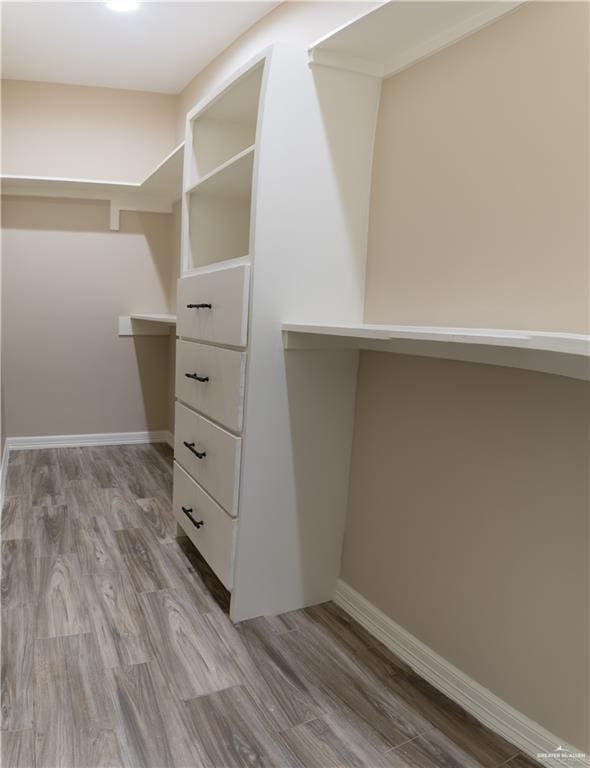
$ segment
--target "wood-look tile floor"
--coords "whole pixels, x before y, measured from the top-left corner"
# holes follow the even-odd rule
[[[55,768],[244,766],[444,768],[523,768],[534,765],[512,746],[488,731],[421,679],[331,603],[234,627],[227,616],[227,595],[187,539],[175,539],[176,527],[171,510],[171,450],[165,445],[15,451],[10,457],[2,522],[2,768]]]

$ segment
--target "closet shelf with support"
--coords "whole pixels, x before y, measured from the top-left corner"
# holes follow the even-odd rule
[[[362,15],[318,40],[309,49],[309,62],[384,78],[389,77],[484,27],[522,4],[522,0],[481,2],[399,2],[392,0]]]
[[[458,360],[540,371],[590,381],[590,335],[516,330],[423,326],[367,324],[340,324],[334,325],[294,323],[283,323],[282,328],[285,348],[289,350],[360,349]]]
[[[168,314],[155,314],[136,313],[126,316],[120,316],[118,319],[118,336],[157,335],[169,335],[170,329],[176,326],[177,319],[176,315]]]
[[[129,210],[170,213],[174,202],[180,198],[182,190],[182,166],[184,142],[177,146],[142,182],[120,182],[85,179],[73,179],[53,177],[39,177],[19,175],[1,175],[0,180],[3,195],[50,197],[105,200],[110,202],[110,230],[119,230],[119,215],[121,210]]]

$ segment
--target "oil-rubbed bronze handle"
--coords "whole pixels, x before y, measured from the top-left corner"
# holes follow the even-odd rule
[[[189,372],[185,373],[185,377],[201,382],[208,382],[210,377],[206,376],[199,376],[196,372],[194,373],[187,373]]]
[[[190,309],[197,309],[206,308],[211,309],[213,304],[209,303],[190,303],[185,306]]]
[[[191,521],[197,529],[204,525],[204,521],[196,521],[192,514],[194,509],[182,506],[181,508],[183,512]]]
[[[206,451],[200,452],[194,448],[195,444],[194,442],[190,443],[183,441],[185,446],[199,459],[203,459],[206,455]]]

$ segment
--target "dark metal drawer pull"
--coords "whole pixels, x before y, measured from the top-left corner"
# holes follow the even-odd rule
[[[187,373],[189,372],[185,373],[185,377],[201,382],[208,382],[210,377],[206,376],[199,376],[196,372],[194,373]]]
[[[182,506],[181,508],[183,512],[191,521],[195,526],[198,529],[202,526],[204,525],[204,521],[196,521],[192,515],[193,509]]]
[[[194,442],[190,443],[183,441],[185,446],[199,459],[203,459],[206,455],[206,451],[200,452],[194,448],[195,444]]]
[[[206,308],[211,309],[213,304],[209,303],[190,303],[185,306],[190,309],[197,309]]]

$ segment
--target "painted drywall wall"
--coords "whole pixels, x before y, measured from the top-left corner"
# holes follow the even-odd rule
[[[13,174],[122,181],[141,181],[174,147],[177,100],[174,96],[134,91],[5,80],[1,89],[2,121],[3,174]]]
[[[588,333],[590,308],[588,204],[589,122],[589,4],[584,2],[530,3],[487,28],[384,83],[377,131],[373,180],[366,296],[366,321],[530,329]]]
[[[342,563],[342,578],[409,632],[518,710],[564,740],[590,752],[589,663],[589,384],[527,371],[365,352],[360,363],[348,515]],[[588,211],[586,66],[588,5],[570,3],[534,3],[384,84],[376,141],[368,261],[366,321],[561,329],[587,333],[588,250],[585,217]]]
[[[169,375],[171,343],[167,337],[120,338],[117,334],[117,317],[133,311],[173,312],[180,250],[172,215],[122,213],[120,232],[108,231],[108,205],[86,201],[3,198],[2,218],[4,267],[3,338],[6,367],[5,388],[5,434],[11,437],[168,429],[173,390]],[[142,179],[173,149],[177,98],[151,93],[4,80],[2,91],[2,173],[130,181]]]
[[[342,578],[394,620],[450,662],[548,730],[580,748],[588,749],[588,533],[588,442],[589,388],[584,382],[506,368],[376,353],[361,354],[352,463],[349,508],[342,564]]]
[[[7,436],[53,435],[154,430],[168,428],[169,360],[169,337],[118,337],[117,316],[137,312],[168,312],[172,285],[170,245],[173,239],[171,215],[122,212],[120,232],[109,232],[109,212],[107,203],[5,197],[2,212],[3,291],[2,298],[5,402],[5,430]]]

